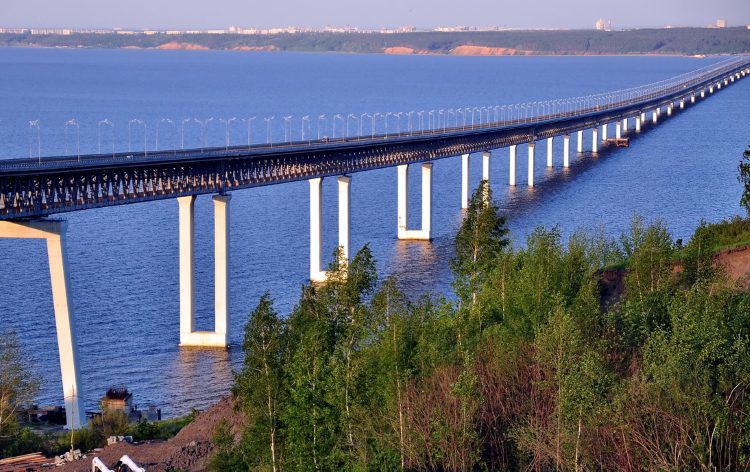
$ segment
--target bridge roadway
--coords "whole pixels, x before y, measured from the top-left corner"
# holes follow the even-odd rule
[[[746,73],[750,60],[743,57],[721,67],[655,91],[598,106],[591,103],[580,109],[546,115],[467,126],[382,135],[261,145],[135,153],[0,160],[0,220],[35,218],[57,213],[190,195],[220,193],[232,190],[306,179],[348,174],[378,168],[410,164],[518,145],[637,117],[646,111],[660,108],[692,96],[730,77]]]
[[[535,142],[547,139],[547,167],[553,167],[552,139],[563,135],[563,167],[569,167],[570,133],[577,133],[577,152],[584,152],[583,129],[591,129],[591,152],[607,141],[609,124],[615,124],[617,138],[625,136],[631,119],[636,133],[641,132],[650,111],[653,126],[659,122],[663,108],[670,117],[676,105],[680,110],[750,74],[750,57],[731,58],[711,67],[665,81],[611,94],[587,97],[567,102],[560,112],[471,125],[458,126],[385,135],[377,135],[254,146],[165,151],[154,153],[127,153],[0,160],[0,238],[38,238],[46,240],[68,428],[78,428],[85,424],[73,308],[65,250],[65,221],[43,218],[56,213],[170,198],[177,198],[179,211],[180,302],[180,346],[226,348],[229,337],[229,190],[301,180],[310,180],[310,280],[323,283],[327,275],[321,270],[322,200],[322,178],[338,176],[338,235],[342,261],[349,261],[350,174],[376,168],[397,167],[398,239],[429,240],[431,236],[432,160],[462,155],[462,206],[467,209],[469,197],[469,154],[483,152],[483,180],[489,180],[491,150],[509,146],[510,185],[516,185],[517,145],[528,144],[528,186],[534,186]],[[194,202],[199,194],[213,194],[215,257],[215,322],[214,331],[195,331]],[[407,229],[408,164],[422,163],[422,200],[421,229]]]

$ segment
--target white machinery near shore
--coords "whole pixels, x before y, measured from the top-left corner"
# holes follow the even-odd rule
[[[120,458],[118,462],[118,466],[126,466],[132,472],[146,472],[145,468],[139,467],[129,456],[125,455]],[[91,472],[116,472],[109,468],[97,457],[93,459],[92,464]],[[122,469],[118,467],[114,470],[120,471]]]

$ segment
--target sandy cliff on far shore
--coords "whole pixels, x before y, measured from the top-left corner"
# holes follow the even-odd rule
[[[445,54],[461,56],[501,56],[524,55],[529,55],[538,54],[534,51],[529,51],[512,48],[491,47],[468,45],[461,45],[452,49]],[[443,53],[417,49],[405,46],[385,47],[383,51],[386,54],[405,55],[418,54],[422,55],[427,54],[431,54],[438,55]]]

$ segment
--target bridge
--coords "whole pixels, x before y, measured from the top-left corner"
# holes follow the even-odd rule
[[[735,57],[695,71],[655,83],[608,93],[520,105],[508,105],[479,108],[479,120],[475,120],[477,109],[457,109],[433,121],[431,112],[427,128],[423,124],[423,114],[419,115],[419,129],[409,120],[409,130],[400,131],[401,113],[380,115],[385,121],[380,133],[371,114],[370,134],[361,133],[336,137],[336,133],[331,137],[273,143],[269,137],[265,144],[188,149],[45,157],[0,160],[0,238],[37,238],[46,239],[68,428],[78,428],[85,423],[68,268],[65,253],[65,221],[45,218],[54,214],[165,199],[177,199],[179,212],[180,346],[227,347],[229,303],[229,208],[231,191],[308,179],[310,186],[310,280],[324,282],[327,276],[322,269],[322,180],[327,177],[338,178],[338,242],[344,258],[349,258],[350,183],[352,174],[378,168],[397,167],[397,238],[426,241],[431,239],[432,160],[461,156],[462,208],[468,208],[470,189],[469,174],[470,154],[482,152],[482,178],[489,181],[492,152],[509,148],[509,186],[517,185],[518,146],[526,146],[528,163],[527,186],[533,187],[537,141],[546,140],[547,167],[553,167],[553,139],[563,138],[562,167],[570,166],[571,136],[575,135],[578,154],[584,151],[584,130],[591,130],[590,152],[597,153],[609,140],[608,127],[614,124],[616,139],[634,136],[676,112],[706,98],[750,74],[750,57]],[[215,251],[215,331],[195,331],[194,202],[198,195],[213,194]],[[421,228],[407,229],[408,165],[421,164],[422,188]],[[389,133],[388,115],[398,115],[399,129]]]

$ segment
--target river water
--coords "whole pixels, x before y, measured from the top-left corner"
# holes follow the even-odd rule
[[[223,145],[229,118],[229,142],[237,145],[247,140],[246,124],[238,120],[253,116],[251,138],[256,143],[266,138],[263,118],[273,116],[273,140],[284,138],[283,116],[292,116],[291,135],[299,137],[302,116],[311,115],[308,133],[315,134],[319,114],[324,134],[332,135],[332,115],[473,107],[526,102],[597,93],[656,81],[711,64],[716,58],[644,57],[458,57],[189,51],[0,49],[0,158],[35,157],[40,143],[42,155],[76,153],[78,134],[82,154],[112,149],[113,141],[117,150],[143,150],[144,139],[142,119],[148,149],[155,149],[158,122],[160,148],[180,146],[182,120],[215,118],[203,127],[192,120],[184,125],[184,146]],[[155,404],[169,416],[208,406],[229,389],[232,371],[241,361],[242,327],[263,291],[270,290],[281,313],[289,313],[309,272],[308,183],[300,182],[233,192],[231,204],[231,347],[227,352],[179,349],[177,202],[163,201],[65,214],[69,224],[68,250],[86,408],[92,409],[109,385],[125,385],[135,392],[138,405]],[[546,169],[546,143],[537,144],[536,188],[508,187],[508,149],[493,152],[491,182],[498,205],[507,214],[514,244],[520,245],[535,227],[558,225],[564,236],[577,229],[602,227],[613,236],[625,230],[634,214],[663,219],[676,237],[688,238],[702,217],[712,222],[740,213],[736,167],[749,136],[750,81],[742,81],[706,100],[638,135],[629,148],[571,156],[571,169],[561,169],[562,140],[555,142],[555,169]],[[428,291],[450,294],[449,262],[455,233],[463,215],[460,206],[460,157],[434,162],[433,239],[432,243],[396,241],[396,169],[382,169],[352,176],[351,244],[356,249],[369,242],[381,274],[395,273],[411,296]],[[45,247],[43,241],[0,240],[0,330],[15,329],[44,382],[38,401],[44,404],[63,403]],[[211,202],[206,195],[196,201],[197,318],[200,329],[210,329],[213,317],[213,254]],[[328,262],[336,244],[336,179],[324,181],[324,250]],[[412,171],[410,224],[419,225],[418,165]],[[526,183],[526,149],[519,146],[518,183]],[[480,182],[481,156],[472,157],[472,184]],[[39,119],[40,141],[28,123]],[[585,132],[585,150],[591,147],[589,131]],[[76,118],[80,128],[65,122]],[[106,118],[115,125],[98,124]]]

